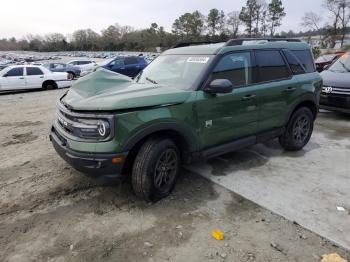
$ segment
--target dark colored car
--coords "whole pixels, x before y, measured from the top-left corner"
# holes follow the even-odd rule
[[[322,72],[324,70],[330,65],[340,58],[345,52],[336,52],[338,53],[330,54],[326,54],[319,57],[315,60],[316,68],[318,72]]]
[[[256,41],[237,39],[223,43],[182,47],[167,50],[146,67],[134,80],[130,78],[101,68],[76,82],[70,90],[62,96],[58,104],[57,116],[51,129],[50,138],[58,154],[76,169],[92,177],[125,178],[129,175],[135,193],[144,199],[154,201],[166,196],[173,190],[183,164],[187,164],[200,159],[209,158],[279,137],[282,148],[293,151],[301,150],[309,141],[317,114],[322,83],[320,75],[316,72],[313,58],[309,45],[293,39],[288,40],[270,39]]]
[[[350,54],[346,53],[333,64],[326,70],[321,73],[323,80],[323,85],[322,92],[320,100],[320,107],[324,109],[343,112],[350,113]]]
[[[67,72],[69,75],[69,79],[72,79],[80,77],[81,71],[77,66],[73,66],[68,64],[62,63],[49,63],[42,65],[51,71],[54,72]]]
[[[134,78],[135,76],[147,66],[147,63],[145,59],[141,56],[120,56],[115,58],[114,58],[105,62],[101,64],[101,67],[112,71],[118,73]]]

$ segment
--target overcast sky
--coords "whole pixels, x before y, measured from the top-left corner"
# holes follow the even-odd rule
[[[226,13],[236,10],[240,10],[247,0],[147,0],[39,0],[7,0],[1,1],[0,22],[0,38],[13,36],[20,38],[29,34],[44,34],[56,32],[62,33],[66,35],[78,29],[83,29],[90,28],[98,32],[110,25],[116,23],[123,25],[129,25],[135,28],[147,28],[153,21],[163,26],[168,30],[171,30],[171,26],[174,20],[182,14],[186,12],[191,12],[198,10],[206,15],[210,9],[215,8],[222,10]],[[313,11],[322,14],[326,14],[321,5],[324,0],[282,0],[287,14],[283,21],[283,25],[279,30],[287,31],[291,29],[295,31],[301,30],[300,23],[301,18],[306,11]]]

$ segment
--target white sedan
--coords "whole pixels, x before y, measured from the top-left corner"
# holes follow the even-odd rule
[[[80,76],[84,76],[94,71],[99,67],[97,63],[95,61],[87,60],[74,60],[69,62],[66,64],[78,67],[81,71],[81,72]]]
[[[0,91],[22,90],[25,89],[35,89],[39,88],[46,89],[52,89],[70,87],[71,85],[71,80],[67,72],[52,72],[44,67],[43,66],[25,65],[17,65],[13,66],[10,66],[0,71]]]

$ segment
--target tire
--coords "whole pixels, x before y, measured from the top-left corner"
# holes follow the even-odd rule
[[[68,77],[70,80],[74,80],[76,76],[75,75],[74,73],[70,72],[68,72]]]
[[[45,83],[43,87],[45,91],[46,90],[50,90],[57,89],[57,87],[56,83],[52,82],[47,82],[49,83]]]
[[[169,195],[175,186],[179,173],[181,163],[180,156],[178,149],[174,142],[167,138],[150,138],[142,145],[135,159],[132,172],[131,179],[133,189],[136,195],[147,201],[156,201]]]
[[[314,123],[314,118],[312,113],[310,109],[306,107],[302,107],[295,111],[291,117],[287,125],[285,133],[279,137],[279,141],[281,145],[285,150],[292,151],[297,151],[302,149],[309,141],[311,137],[313,131]]]

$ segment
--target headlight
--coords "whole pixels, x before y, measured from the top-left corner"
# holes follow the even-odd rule
[[[104,139],[110,136],[111,132],[111,130],[109,122],[105,120],[95,119],[77,119],[80,124],[76,124],[75,128],[76,134],[78,137],[90,139]]]
[[[78,138],[79,139],[88,140],[92,142],[96,141],[108,141],[113,137],[114,133],[114,116],[110,114],[95,114],[83,113],[85,114],[70,111],[70,110],[63,106],[63,104],[59,104],[59,107],[57,111],[57,122],[66,133],[71,136]]]

